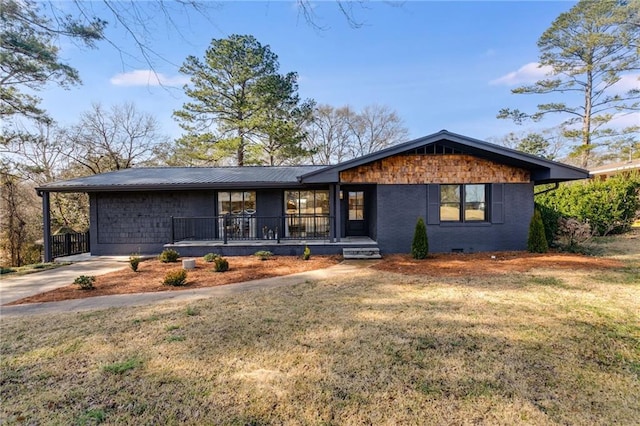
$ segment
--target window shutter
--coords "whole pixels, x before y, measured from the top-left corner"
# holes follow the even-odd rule
[[[500,224],[504,223],[504,184],[498,183],[491,185],[491,208],[490,212],[491,218],[491,223]]]
[[[427,187],[427,224],[432,225],[436,225],[440,223],[440,185],[436,184],[428,184]]]

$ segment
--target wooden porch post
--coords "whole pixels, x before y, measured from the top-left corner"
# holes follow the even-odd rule
[[[43,212],[43,234],[44,256],[44,262],[52,262],[53,260],[51,250],[51,233],[50,224],[51,220],[50,215],[50,196],[49,192],[42,192],[39,194],[42,198]]]

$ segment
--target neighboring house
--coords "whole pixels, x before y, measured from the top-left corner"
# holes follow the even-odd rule
[[[49,192],[84,192],[89,194],[91,253],[95,255],[142,253],[156,253],[168,246],[177,247],[180,254],[192,256],[215,252],[227,255],[253,253],[262,248],[281,254],[298,254],[308,244],[314,253],[339,253],[343,247],[377,247],[384,253],[409,253],[416,221],[420,216],[426,220],[431,252],[467,252],[526,249],[528,226],[534,207],[534,185],[588,178],[587,171],[442,130],[437,133],[333,166],[185,168],[135,168],[48,184],[36,189],[43,198],[45,224],[45,244],[49,239]]]
[[[640,159],[636,159],[627,161],[607,164],[595,167],[590,170],[590,174],[596,179],[605,180],[611,177],[619,174],[640,173]]]

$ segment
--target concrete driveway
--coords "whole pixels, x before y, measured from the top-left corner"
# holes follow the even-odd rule
[[[0,306],[29,296],[41,293],[71,284],[75,278],[81,275],[100,275],[120,269],[128,267],[128,257],[101,257],[100,256],[83,258],[80,262],[67,265],[52,269],[20,276],[0,277]]]

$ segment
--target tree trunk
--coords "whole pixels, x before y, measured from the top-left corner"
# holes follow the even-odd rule
[[[587,80],[585,88],[585,107],[583,121],[583,127],[582,131],[583,135],[583,150],[582,154],[581,167],[586,168],[589,160],[591,147],[591,119],[592,103],[593,81],[593,74],[590,69],[587,73]]]

